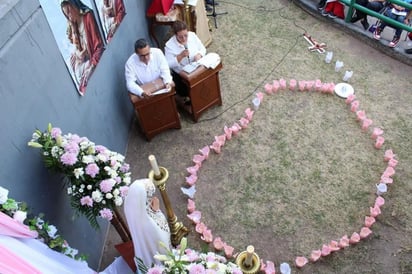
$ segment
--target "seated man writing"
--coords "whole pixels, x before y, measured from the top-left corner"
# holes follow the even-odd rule
[[[147,97],[152,95],[156,91],[162,88],[166,88],[168,91],[174,85],[168,64],[161,50],[157,48],[151,48],[145,39],[140,39],[135,42],[135,52],[128,59],[125,65],[125,71],[126,85],[129,92],[140,97]]]

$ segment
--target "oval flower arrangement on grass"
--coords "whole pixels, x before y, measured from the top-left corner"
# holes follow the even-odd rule
[[[199,149],[199,154],[195,154],[192,159],[194,165],[187,168],[188,175],[185,180],[189,187],[187,188],[181,187],[182,192],[189,197],[187,205],[188,214],[188,218],[194,223],[196,232],[200,235],[201,239],[208,244],[212,243],[213,246],[216,250],[225,252],[226,257],[230,258],[234,256],[234,248],[228,244],[219,237],[214,236],[211,229],[202,221],[201,211],[196,208],[194,197],[196,190],[195,186],[198,179],[198,173],[204,161],[206,161],[211,151],[217,154],[221,153],[225,143],[236,137],[241,131],[245,129],[252,120],[254,113],[262,102],[265,95],[263,92],[258,92],[253,100],[254,109],[248,108],[244,111],[244,116],[234,122],[232,126],[225,126],[222,133],[216,136],[211,144],[205,146]],[[338,251],[355,244],[371,235],[372,231],[371,229],[377,216],[381,214],[381,208],[384,204],[386,200],[380,195],[387,191],[387,186],[393,183],[393,177],[395,173],[395,168],[398,163],[396,156],[391,149],[387,149],[384,154],[383,158],[387,165],[380,178],[380,182],[377,186],[377,196],[373,205],[370,206],[369,213],[364,219],[359,231],[355,231],[350,235],[343,235],[338,239],[333,239],[318,248],[311,251],[304,256],[297,256],[293,261],[296,267],[301,268],[310,262],[315,263],[322,257],[326,257],[332,253]],[[279,92],[288,90],[302,92],[316,92],[329,95],[334,93],[335,83],[323,83],[319,80],[311,80],[311,81],[291,79],[289,82],[284,79],[280,79],[267,84],[264,88],[267,95],[273,95]],[[353,93],[344,100],[346,104],[352,113],[354,113],[362,131],[370,134],[374,148],[379,150],[383,147],[385,140],[383,136],[383,130],[378,127],[372,127],[373,121],[366,115],[365,111],[360,109],[360,102]],[[274,262],[261,260],[261,270],[266,273],[275,273],[275,266]],[[285,262],[280,265],[281,273],[290,273],[290,268],[289,263]]]

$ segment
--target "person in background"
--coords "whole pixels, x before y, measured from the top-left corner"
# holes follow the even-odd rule
[[[155,260],[154,255],[159,254],[164,254],[168,251],[161,247],[160,243],[163,243],[165,247],[171,249],[171,236],[169,227],[166,218],[160,209],[159,199],[155,196],[153,196],[155,192],[155,186],[150,178],[135,180],[130,186],[124,204],[124,211],[126,219],[131,235],[134,248],[135,257],[141,259],[148,268],[153,264],[159,262]]]
[[[172,70],[173,79],[176,84],[176,90],[177,94],[183,97],[188,97],[188,91],[186,87],[182,82],[179,75],[184,66],[189,64],[193,62],[196,62],[206,55],[206,49],[199,38],[194,32],[188,31],[186,23],[180,21],[176,21],[172,27],[174,34],[165,44],[165,55],[169,66]],[[188,98],[185,98],[186,102],[188,101]]]
[[[408,21],[409,23],[410,21],[410,20],[412,17],[412,11],[409,11],[409,12],[406,18]],[[408,48],[410,49],[405,49],[405,53],[410,54],[412,54],[412,48]],[[408,35],[407,35],[410,40],[412,40],[412,33],[410,32],[409,31]]]
[[[378,12],[382,10],[385,5],[386,1],[384,0],[356,0],[356,3],[365,7],[373,11]],[[367,14],[359,10],[356,10],[355,14],[351,19],[351,23],[354,23],[360,20],[363,27],[366,31],[369,27],[369,24],[367,18]]]
[[[407,17],[409,11],[406,8],[396,4],[392,3],[391,3],[389,7],[385,12],[384,15],[401,23],[408,24],[409,24],[409,19]],[[389,47],[393,48],[396,47],[400,40],[401,34],[403,30],[399,28],[394,27],[395,31],[395,33],[392,40],[389,44]],[[389,24],[384,21],[381,21],[374,32],[374,37],[376,40],[380,40],[382,31],[383,31],[386,26]],[[405,2],[409,4],[412,0],[402,0]]]
[[[135,43],[134,47],[135,51],[128,59],[125,65],[125,71],[126,85],[129,92],[141,97],[147,97],[151,95],[151,91],[143,89],[142,85],[153,82],[157,79],[161,78],[166,89],[170,89],[174,85],[168,64],[161,50],[157,48],[151,48],[145,39],[138,39]]]
[[[339,18],[344,19],[344,5],[337,0],[326,0],[325,2],[323,1],[321,0],[318,5],[318,7],[321,11],[321,15],[326,17],[326,16],[330,18]],[[322,4],[322,2],[324,2],[324,4],[323,8],[320,8]]]

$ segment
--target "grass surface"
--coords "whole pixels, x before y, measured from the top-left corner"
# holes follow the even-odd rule
[[[196,206],[202,213],[202,219],[215,235],[221,237],[238,252],[244,250],[247,245],[252,244],[262,259],[274,261],[278,272],[281,261],[293,264],[295,256],[309,256],[311,251],[343,236],[360,230],[375,198],[376,185],[386,166],[383,157],[384,149],[392,148],[399,161],[393,183],[385,195],[386,204],[372,229],[374,233],[363,242],[293,272],[304,273],[412,273],[412,210],[409,202],[412,191],[411,174],[412,98],[410,78],[412,69],[383,55],[323,20],[310,16],[291,2],[267,0],[220,1],[216,12],[228,11],[227,15],[217,16],[218,29],[212,29],[213,41],[207,50],[221,55],[224,67],[220,74],[223,106],[209,109],[196,124],[182,114],[182,129],[169,131],[157,136],[149,143],[144,140],[136,127],[132,129],[127,155],[134,178],[146,177],[150,167],[147,158],[150,153],[156,155],[159,164],[169,169],[168,192],[177,216],[187,226],[193,229],[191,223],[185,218],[187,198],[180,191],[180,187],[185,185],[186,168],[193,165],[191,159],[203,146],[212,144],[215,135],[222,135],[224,125],[231,125],[242,116],[257,91],[263,91],[263,85],[276,79],[319,80],[337,83],[341,82],[345,70],[351,70],[355,73],[350,81],[360,102],[360,107],[373,122],[384,130],[385,144],[382,150],[375,150],[369,133],[362,132],[354,115],[340,98],[330,95],[286,91],[272,96],[266,96],[248,128],[226,144],[219,155],[212,153],[201,169],[197,183]],[[308,43],[301,37],[304,32],[327,44],[328,50],[334,52],[332,64],[324,63],[325,56],[307,51]],[[198,236],[194,231],[189,237],[189,246],[203,248]],[[334,72],[335,60],[344,61],[343,72]]]

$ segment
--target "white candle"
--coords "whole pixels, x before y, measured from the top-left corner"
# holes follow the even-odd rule
[[[252,266],[252,259],[254,251],[254,246],[250,245],[249,245],[246,250],[247,252],[246,257],[244,263],[244,265],[248,267]]]
[[[155,176],[160,176],[160,170],[157,163],[156,159],[154,155],[150,155],[148,158]]]

